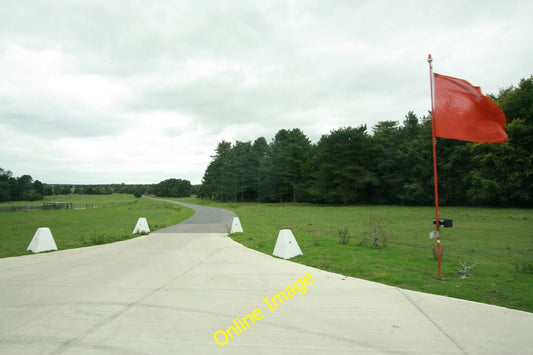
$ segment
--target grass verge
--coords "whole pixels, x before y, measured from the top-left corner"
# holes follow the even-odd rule
[[[533,214],[527,209],[478,208],[472,207],[441,207],[441,216],[453,219],[455,227],[441,230],[443,253],[442,266],[443,280],[437,280],[437,263],[432,252],[436,240],[428,238],[428,233],[434,229],[432,222],[435,210],[430,207],[378,206],[333,206],[294,204],[222,203],[198,199],[179,199],[180,201],[205,205],[233,210],[239,217],[245,233],[231,235],[234,240],[252,249],[271,255],[280,229],[288,228],[292,230],[304,255],[290,259],[295,262],[338,273],[408,289],[470,300],[533,312],[533,233]],[[369,223],[371,216],[381,216],[389,236],[387,247],[379,249],[372,248],[372,243],[359,244],[370,229]],[[471,265],[478,263],[465,279],[460,277],[461,262]],[[348,230],[350,238],[347,244],[339,243],[339,230]]]
[[[159,201],[142,198],[134,204],[123,204],[124,202],[135,201],[134,196],[122,195],[111,195],[95,197],[89,195],[85,200],[83,195],[66,195],[64,196],[55,196],[55,201],[68,202],[73,202],[75,206],[93,205],[104,206],[100,208],[63,210],[43,210],[19,212],[0,212],[0,257],[5,257],[32,254],[26,250],[37,228],[42,227],[50,227],[59,250],[108,243],[128,239],[138,236],[131,234],[139,217],[147,218],[151,232],[180,222],[192,216],[194,211],[184,207]]]

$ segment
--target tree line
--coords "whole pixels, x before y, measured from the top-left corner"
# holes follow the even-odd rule
[[[366,203],[428,205],[433,203],[433,169],[430,114],[420,117],[410,111],[401,123],[397,121],[381,121],[369,130],[366,125],[355,127],[342,127],[322,136],[315,144],[299,128],[279,130],[269,144],[263,136],[248,142],[237,141],[233,143],[224,140],[218,144],[214,155],[204,174],[202,184],[197,192],[199,196],[224,201],[299,202],[342,204]],[[437,148],[440,204],[452,205],[533,206],[533,157],[532,153],[533,133],[533,75],[514,86],[500,90],[499,95],[488,95],[506,113],[509,139],[506,144],[482,144],[437,138]]]
[[[43,183],[38,180],[33,180],[32,176],[26,174],[19,177],[14,177],[12,171],[0,168],[0,202],[17,201],[32,201],[43,200],[45,196],[77,194],[100,195],[106,195],[114,193],[131,194],[137,197],[141,197],[144,193],[153,194],[160,197],[187,197],[194,193],[196,186],[191,185],[190,181],[186,180],[173,178],[164,180],[156,184],[108,184],[86,185],[75,185],[49,184]]]
[[[189,180],[170,178],[172,179],[167,179],[160,182],[149,189],[150,192],[159,197],[187,197],[191,195],[193,191],[193,187]]]

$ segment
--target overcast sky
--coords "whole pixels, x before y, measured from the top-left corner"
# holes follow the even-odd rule
[[[208,1],[20,0],[0,0],[0,167],[12,171],[14,176],[28,174],[44,183],[155,183],[170,178],[180,178],[199,183],[219,141],[252,141],[261,136],[270,141],[280,129],[300,128],[314,143],[335,128],[365,124],[371,129],[377,122],[388,120],[402,121],[410,110],[421,116],[430,110],[429,80],[427,54],[433,54],[435,72],[462,78],[482,87],[483,92],[497,94],[499,89],[516,84],[533,73],[533,1],[378,1],[338,0],[302,1],[279,0]]]

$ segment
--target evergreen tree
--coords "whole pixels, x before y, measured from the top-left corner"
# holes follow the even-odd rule
[[[311,146],[311,143],[307,136],[299,129],[286,130],[282,128],[276,135],[272,143],[272,167],[271,176],[276,187],[275,197],[281,202],[288,201],[297,202],[298,191],[303,190],[309,177],[304,175],[304,168],[306,164]]]
[[[250,142],[231,143],[223,141],[217,146],[216,153],[206,170],[200,192],[202,196],[221,200],[294,201],[306,201],[326,203],[374,203],[426,205],[434,202],[431,116],[419,118],[412,112],[408,112],[401,126],[397,121],[383,121],[374,126],[372,136],[367,133],[366,126],[341,128],[323,136],[314,146],[300,129],[279,130],[270,144],[262,137]],[[533,206],[533,77],[521,80],[519,86],[500,90],[498,97],[491,96],[507,115],[508,144],[482,144],[437,138],[437,148],[440,203],[454,205],[474,204],[495,205]],[[0,181],[0,194],[4,191],[12,192],[12,179],[4,176]]]
[[[372,187],[380,182],[371,170],[372,161],[368,159],[371,154],[370,139],[366,131],[366,126],[361,126],[357,128],[347,127],[332,131],[328,135],[323,135],[317,145],[313,161],[313,167],[315,168],[313,194],[319,202],[333,203],[337,204],[358,203],[368,202],[370,198],[370,192]]]

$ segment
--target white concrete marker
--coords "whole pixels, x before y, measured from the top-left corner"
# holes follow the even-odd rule
[[[233,220],[230,232],[230,234],[236,233],[243,232],[243,230],[240,221],[238,217],[234,217]]]
[[[291,230],[289,229],[284,229],[279,232],[278,236],[273,253],[274,256],[280,257],[284,259],[289,259],[298,255],[303,255],[303,254]]]
[[[132,233],[133,234],[150,233],[150,231],[146,218],[139,218],[135,227]]]
[[[52,235],[50,229],[46,227],[41,227],[43,228],[38,228],[33,237],[27,249],[28,250],[36,253],[53,250],[58,250]]]

